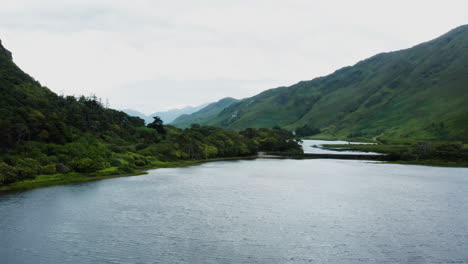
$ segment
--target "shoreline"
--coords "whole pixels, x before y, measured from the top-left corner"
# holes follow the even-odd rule
[[[108,179],[124,177],[133,177],[148,174],[148,170],[155,170],[163,168],[179,168],[200,165],[204,163],[220,161],[239,160],[270,159],[320,159],[320,157],[307,157],[307,155],[303,155],[303,157],[283,155],[279,153],[265,153],[254,156],[236,157],[217,158],[202,160],[188,160],[161,162],[161,164],[139,168],[133,172],[129,173],[109,175],[97,175],[82,173],[74,173],[46,175],[37,175],[35,179],[26,180],[13,183],[12,184],[0,187],[0,195],[16,192],[26,191],[34,189],[54,186],[58,185],[75,184]],[[380,159],[379,164],[390,164],[411,165],[437,167],[468,168],[468,164],[460,164],[448,162],[442,162],[437,160],[423,161],[403,161],[381,160]],[[372,159],[360,158],[356,160],[368,160],[372,161]],[[330,158],[333,159],[341,159],[339,158]]]
[[[154,170],[164,168],[179,168],[200,165],[204,163],[210,162],[234,160],[249,160],[258,158],[262,158],[259,156],[246,156],[244,157],[234,157],[218,158],[203,160],[188,160],[164,162],[166,164],[160,164],[136,169],[134,172],[121,174],[96,176],[91,173],[88,174],[84,173],[73,173],[45,175],[38,175],[33,179],[16,182],[5,186],[0,186],[0,195],[31,190],[41,188],[54,186],[58,185],[75,184],[108,179],[124,177],[131,177],[144,175],[148,174],[148,170]]]

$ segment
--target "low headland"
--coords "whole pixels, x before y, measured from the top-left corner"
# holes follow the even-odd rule
[[[450,167],[468,167],[468,145],[460,141],[447,140],[414,139],[404,138],[396,139],[383,136],[371,139],[362,138],[340,139],[355,142],[376,143],[374,144],[326,144],[322,147],[335,150],[372,152],[385,154],[385,161],[391,163]],[[317,137],[308,137],[311,139],[334,140],[338,140],[338,138],[328,135],[320,135]]]

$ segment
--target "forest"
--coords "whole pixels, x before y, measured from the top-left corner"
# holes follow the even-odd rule
[[[0,186],[20,181],[33,179],[39,175],[73,175],[77,173],[88,176],[103,176],[135,173],[138,169],[158,167],[163,163],[182,161],[208,160],[216,158],[243,157],[255,155],[259,151],[302,151],[299,141],[290,132],[280,129],[248,129],[238,132],[215,127],[194,124],[188,128],[182,129],[163,124],[159,118],[145,127],[144,120],[110,108],[96,96],[59,96],[22,71],[13,61],[11,53],[0,44],[0,141]]]
[[[95,96],[76,99],[72,97],[55,97],[63,111],[46,113],[54,118],[49,120],[43,112],[36,109],[13,111],[11,117],[2,121],[2,153],[0,157],[0,184],[5,185],[24,180],[33,179],[38,175],[66,174],[75,172],[96,176],[115,175],[135,172],[136,169],[157,167],[162,162],[169,162],[187,160],[203,160],[219,158],[255,156],[258,151],[273,151],[302,152],[299,142],[290,132],[280,129],[248,129],[239,132],[231,131],[216,127],[193,124],[190,128],[180,129],[170,125],[165,126],[159,118],[145,127],[141,119],[128,116],[121,112],[106,108]]]

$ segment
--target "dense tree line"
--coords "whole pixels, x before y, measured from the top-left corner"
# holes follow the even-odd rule
[[[300,127],[295,130],[296,135],[299,136],[303,137],[316,135],[321,133],[321,130],[317,128],[313,127],[309,125],[305,125],[301,127]]]
[[[96,96],[59,96],[43,86],[15,65],[9,52],[0,44],[0,185],[33,178],[37,175],[74,172],[96,174],[114,174],[131,172],[137,168],[151,167],[156,163],[163,161],[190,160],[253,155],[260,150],[274,151],[278,150],[303,151],[290,133],[282,130],[251,130],[239,133],[215,127],[194,125],[184,130],[169,126],[164,126],[160,118],[155,118],[154,122],[145,127],[143,120],[109,108]]]
[[[278,129],[248,129],[239,133],[215,127],[194,125],[184,130],[169,126],[164,126],[161,119],[157,118],[145,128],[143,119],[131,117],[122,112],[106,108],[96,96],[86,97],[58,96],[33,81],[17,85],[12,85],[13,89],[5,89],[9,86],[2,86],[2,90],[10,92],[0,99],[2,103],[0,111],[2,117],[0,121],[0,184],[6,184],[25,179],[30,179],[40,174],[68,173],[69,172],[114,174],[132,172],[135,168],[150,167],[154,162],[165,161],[218,158],[254,155],[258,150],[271,151],[302,151],[291,133]]]
[[[129,173],[138,168],[150,167],[154,164],[161,161],[198,160],[227,157],[238,157],[255,155],[259,151],[275,151],[302,152],[301,148],[294,136],[288,131],[275,129],[247,129],[239,133],[216,127],[194,125],[190,128],[181,129],[171,126],[164,126],[164,135],[153,128],[145,127],[132,127],[134,135],[127,139],[117,136],[112,137],[105,133],[101,137],[97,137],[90,133],[83,134],[66,143],[59,143],[43,142],[30,140],[21,142],[8,152],[1,155],[0,164],[0,184],[8,184],[19,180],[30,179],[40,174],[49,174],[75,172],[84,173],[107,174]]]
[[[400,160],[414,161],[427,160],[437,160],[458,162],[468,162],[468,150],[463,148],[463,145],[458,143],[437,143],[423,142],[419,142],[409,146],[401,151],[396,153],[392,153],[392,158]]]

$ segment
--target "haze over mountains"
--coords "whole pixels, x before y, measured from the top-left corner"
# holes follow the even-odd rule
[[[185,114],[180,116],[173,121],[172,124],[178,127],[184,128],[188,127],[193,123],[195,123],[203,125],[207,124],[210,120],[214,119],[218,114],[226,108],[240,100],[228,97],[220,100],[216,102],[210,104],[200,110],[195,112],[191,114]]]
[[[468,50],[468,25],[463,25],[435,39],[405,50],[379,54],[359,62],[353,66],[341,68],[330,75],[300,82],[291,86],[267,90],[255,96],[239,100],[228,97],[208,105],[161,112],[148,116],[132,110],[125,110],[129,114],[143,118],[148,122],[152,121],[151,116],[158,115],[166,122],[185,129],[193,123],[218,126],[229,129],[238,130],[251,127],[255,128],[279,126],[291,130],[302,128],[311,131],[320,131],[325,134],[342,138],[365,137],[370,138],[383,134],[394,138],[443,139],[464,140],[468,138]],[[64,134],[59,125],[54,123],[54,115],[64,115],[56,108],[57,113],[35,125],[31,117],[12,107],[37,107],[45,109],[43,113],[51,110],[40,101],[55,100],[56,96],[19,69],[11,60],[11,53],[1,46],[0,53],[3,57],[2,86],[3,94],[23,94],[3,98],[4,119],[3,123],[9,130],[4,130],[4,140],[11,143],[21,137],[22,126],[27,127],[28,138],[33,132],[31,127],[37,125],[39,132],[55,126],[58,134]],[[97,115],[91,126],[92,115],[86,112],[86,126],[94,127],[106,124]],[[77,120],[82,118],[77,111],[70,110],[69,116],[73,116]],[[66,124],[72,126],[83,126],[68,120]],[[84,99],[76,104],[81,107],[88,101]],[[55,136],[49,132],[43,137],[50,138]],[[124,123],[125,116],[118,115]],[[102,110],[105,114],[113,111]],[[40,115],[33,118],[41,119]]]
[[[136,110],[131,109],[127,109],[121,110],[131,116],[139,117],[140,118],[144,120],[146,124],[150,123],[153,121],[153,117],[155,116],[159,116],[163,121],[166,124],[170,123],[180,116],[186,114],[190,114],[198,111],[203,108],[207,106],[209,104],[201,104],[203,105],[195,106],[189,106],[179,109],[173,109],[165,111],[158,112],[152,113],[154,114],[146,115]]]
[[[279,126],[293,130],[302,127],[320,130],[326,134],[342,137],[373,137],[383,133],[389,136],[428,139],[434,138],[455,139],[468,139],[468,25],[463,25],[435,39],[405,50],[378,54],[349,67],[342,68],[327,76],[316,78],[310,81],[303,81],[291,86],[267,90],[255,96],[208,111],[203,109],[190,115],[181,117],[173,122],[177,126],[186,127],[191,123],[214,125],[237,130],[249,127],[268,127]]]

